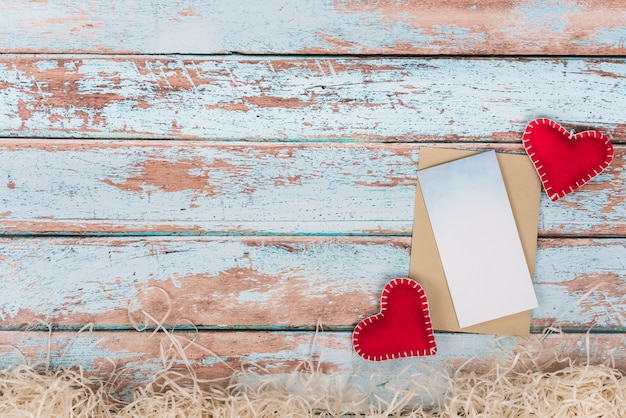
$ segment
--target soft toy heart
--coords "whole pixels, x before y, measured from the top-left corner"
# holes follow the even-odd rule
[[[368,360],[377,361],[414,356],[427,356],[436,354],[436,346],[429,311],[428,301],[421,285],[414,281],[406,278],[396,278],[387,284],[382,292],[380,313],[362,320],[356,327],[353,334],[353,345],[356,352],[362,357]]]
[[[529,123],[523,135],[523,144],[540,177],[546,192],[551,200],[555,201],[570,193],[587,182],[607,168],[613,158],[613,148],[607,137],[598,131],[586,131],[575,134],[569,132],[557,123],[549,119],[542,118],[534,120]]]

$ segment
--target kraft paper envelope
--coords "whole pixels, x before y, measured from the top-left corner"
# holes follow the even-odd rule
[[[454,308],[447,284],[445,275],[421,190],[417,183],[409,276],[422,285],[429,300],[431,321],[435,330],[523,336],[530,333],[530,310],[461,329],[458,324]],[[541,190],[541,183],[529,158],[525,155],[503,154],[498,152],[497,156],[531,278],[534,272]],[[475,154],[481,151],[468,151],[438,148],[429,148],[421,147],[420,151],[418,169],[423,169]]]

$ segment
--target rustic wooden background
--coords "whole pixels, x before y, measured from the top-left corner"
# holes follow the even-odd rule
[[[304,358],[319,360],[322,371],[392,376],[407,365],[424,364],[453,368],[476,356],[475,368],[493,363],[528,348],[542,354],[554,349],[585,359],[589,337],[592,358],[613,358],[625,370],[626,234],[625,172],[626,146],[626,4],[620,0],[460,0],[438,1],[392,0],[152,1],[7,0],[0,3],[0,343],[2,368],[21,361],[50,361],[52,366],[80,364],[91,374],[106,375],[116,368],[121,384],[146,383],[162,365],[163,332],[153,334],[156,320],[175,333],[212,350],[218,358],[196,346],[187,348],[188,359],[202,377],[223,377],[249,361],[274,373],[291,372]],[[594,127],[611,136],[616,156],[608,170],[578,191],[554,204],[542,195],[535,281],[540,305],[532,317],[533,337],[515,338],[437,333],[439,352],[436,357],[371,364],[351,351],[351,330],[360,319],[377,311],[380,291],[389,279],[407,275],[419,147],[423,145],[522,152],[521,135],[528,120],[548,116],[575,130]],[[566,335],[539,338],[546,327],[560,327]],[[146,320],[142,310],[153,316],[144,332],[134,330]],[[317,321],[325,331],[315,339]]]

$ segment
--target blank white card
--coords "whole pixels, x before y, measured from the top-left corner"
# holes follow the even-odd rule
[[[538,307],[532,282],[495,151],[489,151],[418,171],[418,178],[460,328],[466,327]]]

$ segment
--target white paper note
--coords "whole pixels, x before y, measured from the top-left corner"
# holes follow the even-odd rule
[[[460,328],[477,324],[535,308],[538,304],[498,162],[494,150],[418,171],[418,178]]]

